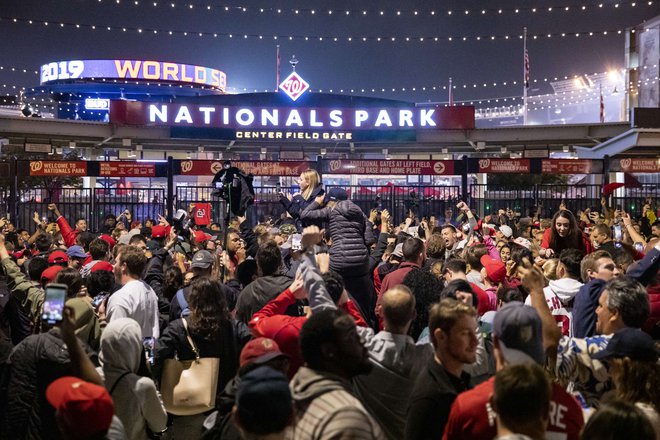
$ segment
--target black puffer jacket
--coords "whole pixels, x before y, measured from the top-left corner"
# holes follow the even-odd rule
[[[55,409],[46,401],[45,392],[49,384],[60,377],[73,375],[68,352],[64,343],[61,339],[59,329],[55,328],[47,332],[29,336],[16,346],[10,356],[9,376],[7,386],[5,413],[0,421],[0,439],[61,439],[55,419]],[[98,357],[83,343],[83,347],[94,363],[98,363]]]
[[[312,191],[308,199],[306,199],[300,194],[297,195],[290,200],[285,197],[281,197],[280,202],[295,221],[296,226],[300,232],[305,227],[314,225],[322,227],[322,221],[318,221],[313,219],[303,219],[301,213],[314,201],[317,196],[324,194],[323,186],[319,183]]]
[[[319,209],[319,205],[315,202],[311,203],[301,214],[302,221],[309,219],[326,223],[332,243],[329,251],[330,257],[330,269],[339,272],[345,276],[360,275],[369,271],[369,248],[374,241],[373,231],[370,223],[360,208],[350,200],[342,200],[332,207],[326,207]]]

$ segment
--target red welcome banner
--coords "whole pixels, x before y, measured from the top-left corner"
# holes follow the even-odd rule
[[[594,161],[587,159],[544,159],[542,162],[542,173],[557,174],[579,174],[602,173],[602,162],[598,160]]]
[[[30,161],[29,166],[31,176],[88,176],[87,162],[83,161]]]
[[[454,161],[422,160],[339,160],[329,160],[323,161],[323,173],[330,174],[363,174],[386,175],[454,175]]]
[[[127,161],[123,162],[100,162],[99,176],[106,177],[156,177],[156,168],[154,163],[143,163],[132,161]]]
[[[239,169],[246,174],[252,174],[256,176],[298,176],[304,171],[310,169],[310,162],[302,161],[277,161],[273,162],[263,161],[231,161],[231,165]],[[188,160],[180,162],[180,175],[213,175],[222,170],[223,165],[223,161],[199,160]]]
[[[530,160],[526,159],[479,159],[478,161],[479,173],[530,173]]]
[[[642,173],[655,173],[660,172],[660,158],[651,158],[647,159],[641,158],[624,158],[622,159],[612,159],[610,163],[610,171],[619,172],[626,172],[633,173],[637,172]]]

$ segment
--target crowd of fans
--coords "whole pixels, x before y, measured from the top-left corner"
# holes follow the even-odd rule
[[[660,439],[660,222],[652,200],[648,200],[641,217],[634,218],[602,201],[600,210],[572,211],[563,205],[551,218],[541,218],[540,210],[525,217],[507,210],[479,214],[463,202],[431,218],[419,218],[411,211],[403,224],[394,225],[387,209],[363,213],[340,187],[325,192],[315,171],[306,171],[299,177],[300,194],[280,196],[285,212],[275,223],[271,218],[251,226],[244,216],[231,218],[225,231],[214,223],[208,228],[156,219],[132,219],[129,212],[107,216],[102,232],[90,233],[85,219],[75,219],[74,228],[52,203],[48,213],[35,213],[35,232],[19,229],[1,219],[0,344],[0,438],[13,439],[442,439]],[[61,319],[45,319],[50,287],[63,285],[67,293]],[[180,398],[192,376],[193,391]],[[173,364],[180,368],[172,384]]]

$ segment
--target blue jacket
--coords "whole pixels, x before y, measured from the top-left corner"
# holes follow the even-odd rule
[[[580,289],[574,300],[572,326],[573,324],[573,337],[582,338],[592,336],[596,334],[596,315],[595,311],[598,306],[598,300],[607,283],[603,280],[599,279],[594,279],[583,285]]]

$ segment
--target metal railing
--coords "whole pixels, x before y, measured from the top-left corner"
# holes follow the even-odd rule
[[[109,188],[65,188],[51,191],[45,188],[34,188],[25,192],[18,201],[16,226],[33,229],[34,225],[32,219],[35,212],[41,217],[53,217],[48,210],[49,203],[55,203],[63,216],[72,224],[79,218],[87,219],[89,230],[96,231],[101,229],[106,215],[112,215],[116,216],[128,209],[134,219],[144,220],[148,218],[157,219],[158,214],[165,215],[165,189],[161,188]]]
[[[78,218],[86,218],[90,230],[96,231],[102,228],[105,216],[111,214],[116,216],[128,209],[135,220],[157,219],[158,215],[166,215],[166,188],[68,188],[53,190],[34,188],[18,195],[16,226],[34,230],[32,218],[36,211],[40,217],[49,217],[48,203],[56,203],[61,213],[72,223]],[[469,186],[469,203],[481,216],[509,208],[524,216],[535,210],[538,203],[543,202],[542,216],[551,217],[558,209],[562,201],[574,212],[588,208],[600,210],[601,185],[537,185],[526,187],[513,187],[473,184]],[[411,209],[418,217],[441,216],[447,207],[454,207],[461,198],[460,186],[435,186],[413,185],[408,186],[350,185],[341,187],[346,190],[350,199],[368,215],[371,209],[389,209],[396,224],[402,222]],[[224,224],[225,201],[213,195],[213,188],[206,186],[177,186],[174,195],[174,208],[189,211],[191,204],[210,203],[213,222]],[[248,212],[250,223],[255,224],[270,216],[276,221],[284,212],[276,187],[255,187],[255,202]],[[614,207],[619,206],[634,216],[639,216],[646,199],[660,200],[660,184],[644,184],[642,188],[627,188],[617,191],[612,203]],[[8,192],[0,192],[0,196],[5,203],[0,203],[0,216],[8,213]],[[281,192],[292,194],[299,189],[292,187],[282,187]],[[334,186],[328,185],[325,190],[330,190]]]

